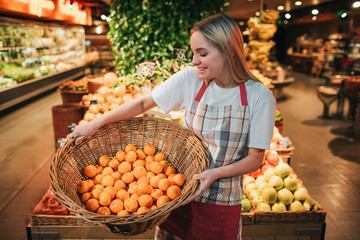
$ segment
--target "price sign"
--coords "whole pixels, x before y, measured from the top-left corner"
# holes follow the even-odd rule
[[[178,59],[183,61],[187,61],[187,50],[185,49],[174,49],[173,52],[173,57],[174,59]]]

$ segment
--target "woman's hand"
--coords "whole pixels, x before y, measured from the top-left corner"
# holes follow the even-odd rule
[[[91,122],[86,122],[88,123],[84,123],[75,127],[74,131],[68,135],[69,138],[74,137],[76,138],[75,143],[76,145],[82,142],[83,140],[84,139],[94,134],[97,129],[92,125],[95,125]]]

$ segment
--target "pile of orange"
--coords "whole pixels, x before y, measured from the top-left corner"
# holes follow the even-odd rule
[[[181,187],[183,186],[185,179],[184,175],[177,173],[174,167],[172,167],[163,152],[156,152],[156,148],[151,144],[145,144],[143,149],[139,148],[132,144],[127,144],[124,150],[119,150],[113,158],[104,155],[99,157],[97,166],[93,165],[89,165],[84,168],[84,173],[89,179],[80,182],[77,191],[81,195],[81,199],[88,210],[105,215],[116,215],[123,216],[131,214],[138,214],[161,206],[172,200],[176,199],[181,193]]]

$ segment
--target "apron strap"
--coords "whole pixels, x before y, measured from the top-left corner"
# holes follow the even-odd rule
[[[248,105],[247,102],[247,98],[245,84],[244,82],[243,82],[239,84],[241,99],[241,103],[243,106],[247,106]]]
[[[195,101],[199,102],[203,95],[208,85],[204,82],[198,93],[195,98]]]

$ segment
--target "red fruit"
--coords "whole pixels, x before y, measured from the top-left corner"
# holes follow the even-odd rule
[[[40,210],[39,212],[40,214],[53,215],[54,213],[52,208],[51,210],[51,208],[47,206],[43,206]]]
[[[264,173],[267,169],[271,168],[275,167],[274,166],[267,163],[265,163],[261,168],[261,172]]]
[[[47,206],[51,208],[58,208],[60,205],[58,201],[58,200],[50,198],[49,197]]]
[[[261,176],[261,170],[259,167],[259,169],[253,172],[249,173],[249,175],[255,178],[257,178],[260,174]]]
[[[53,209],[54,214],[57,215],[68,215],[68,211],[64,206],[60,205],[58,206],[60,207]]]
[[[279,157],[277,152],[275,151],[271,151],[271,152],[267,157],[267,159],[268,163],[272,165],[273,166],[277,165],[279,161]]]

